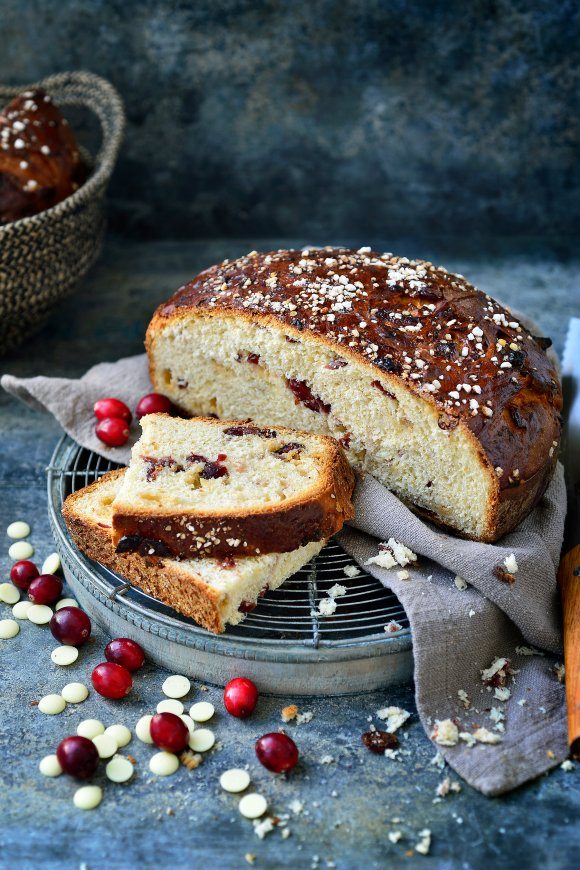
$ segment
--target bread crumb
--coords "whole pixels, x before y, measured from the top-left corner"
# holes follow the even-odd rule
[[[479,727],[473,732],[473,736],[475,740],[481,743],[492,744],[497,744],[502,742],[502,738],[497,734],[490,731],[484,727]]]
[[[410,717],[410,713],[399,707],[393,706],[389,706],[380,709],[376,711],[376,716],[385,722],[385,730],[390,733],[393,733],[401,727]]]
[[[455,586],[461,591],[465,590],[468,586],[468,585],[467,581],[463,578],[457,575],[454,579]]]
[[[299,815],[304,811],[304,806],[302,802],[298,799],[294,799],[288,806],[291,811],[294,815]]]
[[[281,713],[281,717],[284,722],[287,723],[294,719],[298,713],[299,708],[296,704],[292,704],[282,709]]]
[[[331,616],[336,610],[337,606],[336,601],[332,598],[326,598],[319,601],[318,611],[319,615],[324,616]]]
[[[187,767],[190,770],[197,769],[195,768],[199,767],[203,760],[201,754],[194,753],[190,750],[186,750],[179,755],[179,758],[183,765]]]
[[[470,707],[471,703],[466,691],[462,689],[457,691],[458,697],[465,709],[467,709]]]
[[[353,565],[346,565],[343,569],[344,574],[349,578],[353,578],[360,575],[361,572],[359,568]]]
[[[401,840],[402,836],[402,832],[399,830],[395,831],[393,831],[388,833],[388,838],[391,843],[395,844]]]
[[[511,695],[511,691],[506,687],[496,687],[494,690],[494,698],[501,701],[507,701]]]
[[[544,656],[543,652],[534,648],[522,645],[520,646],[516,646],[515,650],[517,654],[524,656]]]
[[[326,754],[319,759],[320,764],[324,764],[327,765],[332,763],[336,760],[335,759],[332,755],[328,754]]]
[[[570,772],[575,769],[575,765],[573,763],[570,759],[566,759],[560,766],[562,770],[567,771],[565,772]]]
[[[447,796],[451,792],[455,793],[459,793],[462,789],[458,781],[452,780],[448,777],[445,777],[439,784],[436,789],[436,793],[438,797],[443,797]]]
[[[312,711],[306,711],[303,713],[297,713],[296,718],[296,722],[298,725],[305,724],[309,723],[312,719],[314,715]]]
[[[394,633],[400,631],[403,627],[397,622],[393,620],[384,626],[384,631],[388,633]]]
[[[506,569],[509,573],[513,575],[518,572],[518,565],[514,554],[512,553],[505,558],[503,563]]]
[[[327,594],[330,598],[335,599],[333,598],[341,597],[347,594],[347,590],[345,586],[337,583],[332,586],[328,591],[327,589]]]
[[[459,737],[458,726],[450,719],[446,719],[444,720],[436,720],[431,735],[431,739],[437,743],[444,746],[453,746],[457,744]]]
[[[397,564],[402,567],[417,560],[417,555],[404,545],[392,537],[386,542],[379,543],[379,554],[367,560],[366,565],[375,564],[380,567],[388,569],[393,567]]]
[[[430,850],[431,842],[431,831],[428,829],[424,829],[419,832],[420,841],[415,846],[415,851],[423,855],[428,855]]]
[[[267,817],[262,820],[254,820],[253,824],[255,833],[259,838],[259,839],[263,840],[267,834],[271,832],[274,828],[273,818]]]

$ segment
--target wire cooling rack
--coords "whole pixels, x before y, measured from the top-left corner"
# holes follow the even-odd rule
[[[203,650],[206,681],[208,664],[218,683],[224,680],[224,663],[230,657],[251,661],[261,674],[263,684],[266,670],[273,676],[272,664],[302,666],[320,665],[308,676],[308,695],[326,689],[337,693],[373,688],[410,677],[411,643],[408,619],[396,596],[363,570],[355,578],[346,577],[344,568],[356,565],[335,540],[331,541],[319,555],[276,590],[268,592],[238,626],[229,626],[223,635],[215,636],[160,602],[128,584],[121,577],[83,556],[70,539],[61,516],[61,507],[67,495],[93,482],[116,465],[64,436],[55,449],[48,472],[49,511],[54,533],[68,579],[82,603],[97,620],[112,630],[111,623],[123,618],[137,632],[165,638],[165,645],[154,651],[152,658],[169,665],[166,654],[171,644],[194,650]],[[346,587],[346,594],[336,599],[337,609],[331,616],[320,616],[319,603],[336,582]],[[291,691],[300,692],[302,684],[298,666],[297,679],[300,685],[293,685],[292,673],[278,674],[272,692],[289,683]],[[334,667],[330,686],[320,666],[325,663]],[[398,623],[400,630],[385,632],[385,625]],[[179,650],[175,648],[172,662],[180,659]],[[342,661],[342,676],[335,668]],[[356,663],[353,669],[348,667],[348,661]],[[191,667],[195,672],[195,655]]]

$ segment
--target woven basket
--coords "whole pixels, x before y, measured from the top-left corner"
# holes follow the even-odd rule
[[[105,227],[105,193],[122,139],[125,119],[121,98],[109,82],[89,72],[70,72],[51,76],[34,84],[17,87],[0,87],[0,107],[19,93],[33,87],[41,87],[51,95],[59,107],[80,106],[90,109],[99,119],[102,132],[102,144],[95,158],[89,157],[91,172],[87,181],[69,197],[53,207],[38,214],[0,226],[0,356],[6,353],[43,325],[55,303],[72,292],[97,258],[101,250]]]

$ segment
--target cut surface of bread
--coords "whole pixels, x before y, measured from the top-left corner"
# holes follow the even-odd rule
[[[223,632],[227,624],[238,624],[266,591],[275,589],[321,551],[325,541],[312,542],[292,552],[231,559],[225,563],[217,559],[175,560],[149,554],[146,547],[140,552],[116,553],[112,541],[112,505],[123,481],[125,468],[107,473],[94,483],[70,495],[65,501],[62,512],[69,531],[78,548],[92,559],[117,573],[132,584],[195,621],[204,628],[215,633]]]
[[[141,418],[142,436],[133,448],[131,461],[113,505],[113,542],[120,553],[140,548],[145,539],[158,554],[188,558],[253,556],[273,552],[290,552],[310,542],[329,538],[354,514],[351,502],[354,475],[339,445],[332,439],[277,427],[262,428],[243,422],[198,418],[189,420],[162,414],[151,414]]]
[[[556,371],[544,351],[549,341],[532,336],[509,311],[459,277],[429,263],[361,250],[327,248],[253,254],[207,269],[157,309],[146,336],[153,386],[188,413],[251,418],[257,426],[289,425],[302,430],[331,435],[341,442],[352,465],[373,475],[412,508],[437,523],[470,538],[492,541],[516,526],[542,495],[556,464],[560,431],[561,392]]]

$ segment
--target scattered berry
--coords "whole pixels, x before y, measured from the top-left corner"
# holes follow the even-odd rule
[[[105,656],[108,661],[121,665],[131,672],[138,670],[144,664],[145,658],[144,652],[140,645],[128,638],[118,638],[110,641],[105,648]]]
[[[256,706],[258,698],[258,691],[254,683],[250,680],[246,678],[235,678],[228,682],[224,690],[224,704],[228,712],[237,718],[247,718],[252,714]]]
[[[186,725],[180,717],[175,714],[168,712],[154,714],[150,724],[150,734],[154,742],[159,748],[169,752],[178,753],[184,750],[188,743],[189,737],[189,731]]]
[[[140,419],[144,416],[151,413],[170,413],[172,409],[171,401],[166,397],[157,393],[153,393],[143,396],[139,401],[135,411],[137,419]]]
[[[64,772],[79,779],[86,779],[93,775],[97,768],[99,761],[98,751],[90,739],[80,736],[70,736],[61,741],[56,752],[57,759]]]
[[[91,621],[86,613],[77,607],[68,606],[61,608],[54,613],[50,621],[50,629],[53,635],[60,643],[71,646],[80,646],[89,638],[91,631]]]
[[[27,591],[28,597],[34,604],[43,605],[49,605],[54,603],[61,597],[63,586],[62,581],[54,575],[50,574],[40,575],[33,579],[29,585]]]
[[[98,423],[96,427],[96,434],[99,439],[110,447],[114,447],[123,446],[129,438],[129,426],[126,421],[119,418],[105,418]]]
[[[124,420],[128,425],[132,420],[132,415],[130,410],[126,404],[118,399],[114,398],[105,398],[97,401],[94,406],[94,411],[95,417],[99,420],[103,420],[107,418],[116,418]]]
[[[14,585],[23,590],[28,590],[30,584],[39,574],[38,569],[34,563],[28,560],[20,560],[13,564],[10,571],[10,579]]]
[[[91,678],[94,689],[102,696],[111,699],[120,699],[126,696],[132,688],[132,679],[131,675],[127,669],[119,664],[109,662],[105,662],[96,666],[92,674]]]
[[[290,737],[283,733],[279,732],[271,732],[260,737],[256,743],[255,749],[258,759],[262,765],[272,772],[277,773],[287,772],[295,767],[298,761],[299,755],[298,749],[295,743]]]

